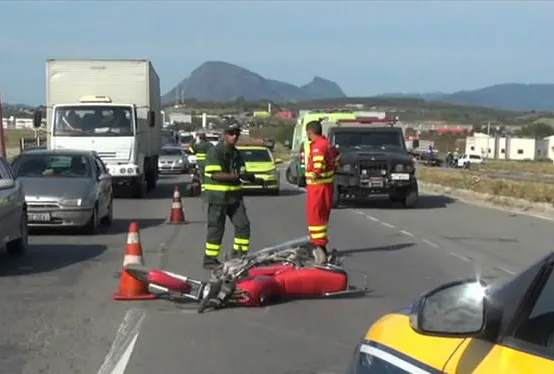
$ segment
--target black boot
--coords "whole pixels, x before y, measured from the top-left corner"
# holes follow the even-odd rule
[[[246,252],[241,251],[237,250],[233,250],[231,256],[232,259],[240,258],[246,255]]]
[[[316,246],[313,250],[314,261],[315,265],[323,265],[327,263],[328,261],[328,255],[327,250],[325,246]]]
[[[203,261],[203,267],[206,269],[212,269],[217,267],[221,265],[221,264],[217,257],[207,256],[205,254]]]

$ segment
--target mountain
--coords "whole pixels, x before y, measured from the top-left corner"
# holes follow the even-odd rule
[[[452,93],[412,93],[414,94],[395,93],[379,95],[381,97],[401,98],[406,97],[422,98],[426,100],[440,101],[452,104],[463,105],[488,107],[492,108],[517,111],[545,111],[550,112],[554,111],[554,84],[529,84],[508,83],[494,85],[474,90],[465,90]]]
[[[196,99],[202,101],[231,101],[241,97],[248,101],[268,100],[281,103],[326,98],[341,98],[347,96],[335,82],[319,77],[314,77],[311,82],[300,87],[289,83],[265,78],[258,74],[236,65],[218,61],[207,61],[197,68],[186,78],[161,98],[163,103],[173,102],[176,98],[183,99]]]

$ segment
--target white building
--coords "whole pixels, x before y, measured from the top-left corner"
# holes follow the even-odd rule
[[[554,146],[554,137],[542,139],[519,138],[513,137],[496,137],[481,133],[476,133],[472,136],[466,138],[466,146],[465,153],[469,154],[480,155],[484,158],[496,159],[519,160],[531,160],[549,158],[554,159],[554,152],[551,147]]]

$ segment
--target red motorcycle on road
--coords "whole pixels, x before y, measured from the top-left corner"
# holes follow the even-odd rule
[[[158,269],[150,269],[141,265],[131,264],[124,268],[133,277],[148,284],[152,292],[190,299],[200,304],[197,312],[201,313],[208,309],[219,309],[226,306],[237,305],[249,307],[261,306],[268,302],[284,298],[304,298],[349,296],[364,295],[367,291],[367,277],[363,272],[364,284],[361,288],[349,285],[349,274],[342,266],[342,260],[335,249],[326,265],[315,265],[309,238],[305,237],[261,250],[240,258],[229,259],[213,270],[208,281],[195,280],[185,276]]]

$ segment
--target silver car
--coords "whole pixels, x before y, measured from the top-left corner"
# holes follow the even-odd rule
[[[26,209],[25,198],[21,182],[17,179],[13,170],[5,158],[0,155],[0,249],[5,248],[9,254],[16,255],[22,254],[26,250],[28,243],[28,233]]]
[[[33,227],[73,227],[84,228],[87,233],[92,234],[96,233],[101,223],[108,225],[112,224],[113,214],[113,191],[111,177],[102,161],[94,151],[67,150],[32,150],[24,152],[13,161],[13,167],[18,179],[23,185],[27,207],[28,226]]]
[[[189,164],[187,156],[184,152],[180,147],[172,146],[164,146],[161,150],[158,162],[158,169],[160,173],[186,173],[189,168]]]

